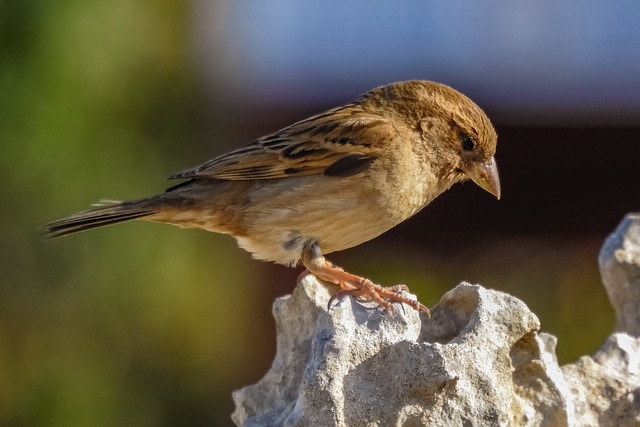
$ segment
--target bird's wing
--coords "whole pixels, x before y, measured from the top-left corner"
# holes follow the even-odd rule
[[[361,172],[377,157],[382,146],[388,141],[396,136],[397,132],[393,125],[383,117],[363,110],[354,105],[347,105],[326,112],[296,123],[284,129],[254,141],[245,146],[215,158],[200,166],[173,175],[169,179],[205,179],[238,180],[271,179],[320,174],[332,176],[348,176]]]

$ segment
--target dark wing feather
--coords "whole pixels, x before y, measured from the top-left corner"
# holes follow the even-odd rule
[[[352,159],[356,157],[364,161],[350,162],[343,161],[340,165],[340,177],[350,174],[346,167],[352,163],[354,167],[352,174],[362,171],[378,154],[385,142],[395,137],[396,131],[392,124],[384,118],[376,114],[364,111],[358,105],[350,104],[326,112],[296,123],[284,129],[254,141],[227,154],[217,157],[202,165],[173,175],[170,179],[185,179],[189,178],[235,180],[269,179],[322,174],[333,165],[345,158]]]

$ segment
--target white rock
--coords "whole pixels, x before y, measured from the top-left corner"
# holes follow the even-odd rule
[[[640,336],[640,214],[628,214],[613,233],[609,236],[601,250],[599,257],[600,270],[605,287],[616,314],[616,325],[615,330],[619,332],[626,332],[636,337]]]
[[[396,304],[392,314],[346,297],[327,311],[327,305],[332,291],[312,276],[306,276],[291,295],[276,299],[273,310],[277,328],[277,354],[269,372],[256,384],[234,392],[236,409],[232,417],[236,425],[249,426],[618,426],[640,426],[640,339],[627,333],[613,334],[595,355],[583,357],[575,363],[560,368],[555,354],[556,338],[539,330],[539,321],[523,302],[507,294],[464,283],[445,294],[432,312],[432,320],[410,308]],[[626,217],[632,223],[620,228],[607,241],[600,258],[602,272],[610,295],[618,295],[622,286],[625,297],[613,307],[630,312],[618,318],[618,328],[637,335],[639,294],[638,275],[638,218]],[[628,307],[637,307],[633,314]]]

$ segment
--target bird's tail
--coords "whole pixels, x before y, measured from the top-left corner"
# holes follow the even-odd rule
[[[94,209],[89,210],[77,213],[65,218],[48,223],[42,226],[43,233],[46,238],[53,238],[91,229],[149,216],[155,213],[148,202],[148,198],[139,201],[125,202],[103,200],[96,204]]]

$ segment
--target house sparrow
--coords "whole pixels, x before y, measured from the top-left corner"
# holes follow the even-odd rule
[[[405,81],[380,87],[362,95],[354,101],[303,120],[196,167],[176,174],[169,178],[186,180],[158,195],[129,202],[102,202],[94,208],[45,225],[44,229],[47,237],[57,237],[93,228],[136,219],[172,224],[185,228],[198,228],[235,237],[240,247],[248,251],[257,259],[293,266],[302,263],[310,273],[322,280],[340,286],[337,296],[350,295],[372,301],[392,312],[392,302],[406,303],[417,310],[429,311],[424,305],[403,295],[404,285],[385,288],[359,276],[348,273],[325,259],[324,254],[351,248],[376,237],[415,214],[455,183],[469,179],[499,199],[500,185],[494,155],[496,148],[497,134],[484,112],[468,98],[450,87],[430,81]]]

